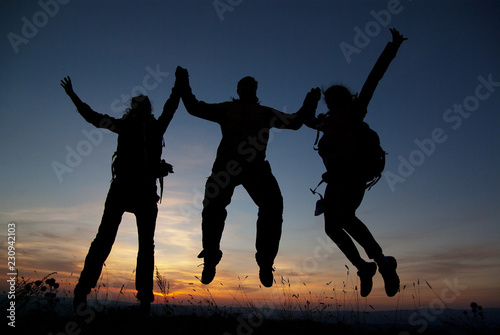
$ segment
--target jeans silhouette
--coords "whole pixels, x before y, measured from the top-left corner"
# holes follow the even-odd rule
[[[155,179],[147,183],[124,181],[116,178],[112,183],[106,199],[103,216],[96,236],[91,245],[85,260],[85,264],[80,276],[78,287],[89,293],[91,288],[95,287],[100,276],[105,261],[109,255],[117,234],[118,228],[125,212],[135,213],[138,232],[138,249],[136,273],[136,282],[137,298],[141,301],[154,301],[153,290],[154,254],[154,237],[156,221],[158,211]]]
[[[370,259],[373,259],[382,254],[382,250],[365,224],[357,218],[355,212],[360,205],[365,193],[365,182],[355,175],[350,175],[354,169],[344,169],[341,173],[337,167],[328,169],[329,180],[325,190],[324,203],[324,207],[325,229],[326,233],[345,255],[348,259],[356,268],[360,268],[364,262],[352,240],[353,239],[361,245]]]
[[[217,172],[213,173],[207,180],[205,191],[204,207],[202,213],[203,248],[207,254],[217,253],[220,249],[220,243],[227,214],[226,208],[230,203],[235,187],[242,185],[258,207],[256,246],[256,260],[259,265],[272,266],[278,252],[282,229],[283,200],[278,183],[272,173],[270,165],[267,161],[259,161],[245,167],[239,174],[232,176],[224,187],[215,188]]]

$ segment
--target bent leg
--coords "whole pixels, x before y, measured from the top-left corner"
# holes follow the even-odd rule
[[[324,213],[325,221],[325,229],[326,233],[339,248],[353,265],[358,268],[364,264],[364,261],[361,257],[354,243],[351,238],[344,229],[348,224],[355,219],[355,210],[358,205],[354,206],[352,200],[348,198],[350,191],[340,184],[329,183],[326,188],[325,193],[325,209]]]
[[[325,222],[328,235],[334,240],[338,240],[338,246],[342,245],[341,249],[351,261],[355,265],[353,261],[358,262],[360,258],[359,253],[353,243],[351,237],[362,246],[370,259],[374,258],[382,253],[382,250],[365,224],[356,217],[355,213],[363,198],[365,190],[362,184],[346,182],[335,182],[327,186],[325,193],[325,202],[327,203],[325,211]],[[343,233],[339,232],[339,229],[343,230]],[[346,232],[350,235],[349,237]]]
[[[355,216],[345,228],[348,234],[361,245],[370,259],[374,259],[378,256],[382,254],[382,250],[380,246],[364,223]]]

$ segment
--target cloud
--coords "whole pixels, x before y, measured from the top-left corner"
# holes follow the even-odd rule
[[[321,294],[327,283],[332,282],[328,289],[330,293],[346,291],[353,294],[358,281],[356,271],[323,232],[322,225],[309,233],[300,224],[284,231],[280,252],[276,260],[275,285],[272,289],[263,289],[258,278],[258,269],[254,257],[254,242],[250,235],[255,233],[255,209],[250,199],[235,200],[223,238],[224,256],[218,267],[215,281],[208,286],[202,285],[196,277],[200,277],[202,260],[195,257],[201,249],[201,194],[174,188],[164,194],[163,202],[159,206],[156,234],[156,264],[171,286],[171,291],[183,299],[188,299],[187,293],[195,294],[196,299],[208,299],[211,295],[228,303],[268,300],[283,303],[279,291],[305,295],[309,290],[314,294]],[[495,288],[494,280],[500,275],[498,256],[500,250],[495,243],[477,243],[472,239],[459,237],[471,236],[466,228],[459,230],[460,236],[450,236],[451,224],[441,224],[428,229],[389,231],[379,238],[381,244],[387,245],[399,261],[399,273],[403,284],[410,288],[413,283],[420,279],[422,283],[428,281],[439,293],[445,280],[457,280],[469,288],[459,298],[485,300],[490,293],[485,287]],[[38,208],[0,213],[4,217],[17,217],[19,257],[22,261],[21,272],[30,276],[35,269],[40,277],[54,271],[69,282],[74,283],[79,274],[88,248],[96,233],[102,211],[102,204],[88,203],[72,208]],[[132,292],[135,286],[135,263],[137,251],[137,230],[134,215],[126,213],[123,218],[114,247],[104,269],[102,282],[111,289],[118,290],[123,286]],[[377,275],[373,293],[370,297],[370,303],[387,304],[381,277]],[[422,295],[422,300],[433,300],[433,293],[427,288]],[[400,301],[406,305],[412,305],[411,294]],[[298,243],[297,236],[307,243]],[[190,208],[189,216],[183,208]]]
[[[484,275],[491,270],[497,268],[500,264],[498,257],[500,249],[496,244],[486,244],[484,245],[478,244],[473,246],[456,247],[441,251],[423,252],[417,255],[408,255],[401,259],[399,267],[404,271],[412,274],[418,278],[429,280],[436,280],[458,276],[479,279],[485,283],[489,277]]]

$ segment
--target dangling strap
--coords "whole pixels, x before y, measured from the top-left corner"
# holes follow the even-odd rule
[[[161,203],[162,199],[163,189],[164,182],[163,181],[163,177],[159,177],[161,178],[157,178],[159,179],[160,189],[160,198],[159,202]]]
[[[115,158],[116,160],[117,155],[117,151],[115,151],[112,157],[111,171],[112,173],[112,182],[115,179],[116,175]]]
[[[328,172],[326,172],[322,175],[322,179],[321,180],[315,188],[314,190],[312,189],[309,190],[314,194],[318,194],[319,195],[322,200],[323,198],[323,196],[318,192],[316,192],[317,188],[323,183],[325,182],[328,183],[327,178],[328,180]]]
[[[323,129],[325,120],[329,115],[330,117],[331,112],[327,112],[326,114],[320,114],[316,119],[316,121],[319,123],[313,128],[317,130],[317,133],[314,145],[313,144],[313,149],[317,151],[318,150],[319,150],[318,144],[320,135],[320,129]]]
[[[381,179],[381,175],[380,175],[378,176],[377,176],[371,181],[366,185],[365,189],[369,190],[368,191]]]
[[[161,178],[157,178],[159,179],[160,189],[160,202],[161,204],[162,198],[164,183],[163,178],[165,177],[159,177]],[[162,148],[165,147],[165,141],[163,136],[162,139]]]
[[[325,203],[324,198],[322,194],[316,191],[319,186],[324,182],[328,182],[327,179],[327,173],[325,173],[322,175],[322,179],[318,184],[314,190],[312,189],[309,190],[314,194],[318,194],[320,198],[316,203],[316,206],[314,214],[316,216],[318,216],[324,213],[325,207]]]
[[[318,149],[319,151],[319,147],[317,146],[319,139],[320,134],[320,130],[318,128],[317,133],[314,145],[313,144],[313,149],[317,151]]]
[[[315,188],[314,191],[311,187],[310,190],[313,194],[317,194],[319,195],[322,200],[323,198],[324,197],[320,194],[322,193],[316,192],[316,190],[324,181],[325,180],[321,180]]]

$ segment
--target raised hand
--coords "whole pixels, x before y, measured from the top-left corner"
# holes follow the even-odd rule
[[[179,90],[180,94],[183,95],[189,92],[190,88],[189,87],[189,75],[187,69],[181,68],[183,67],[178,66],[176,69],[175,75],[176,79],[175,81],[174,88],[175,89]]]
[[[183,67],[178,66],[176,69],[175,75],[176,77],[176,83],[180,85],[185,85],[183,84],[189,83],[189,75],[187,69],[181,68]]]
[[[392,36],[393,40],[392,42],[396,44],[402,44],[403,41],[408,39],[401,34],[401,33],[394,28],[392,28],[390,29]]]
[[[64,89],[66,93],[70,98],[77,108],[83,104],[81,100],[74,91],[73,89],[71,80],[69,76],[62,79],[60,83],[61,85]]]
[[[308,96],[310,96],[313,101],[318,102],[321,98],[321,92],[320,88],[317,87],[312,89],[311,90],[308,94]]]
[[[74,93],[73,86],[72,88],[72,83],[70,78],[69,76],[64,78],[61,81],[61,85],[64,89],[66,93],[66,94],[70,95],[70,94]]]

